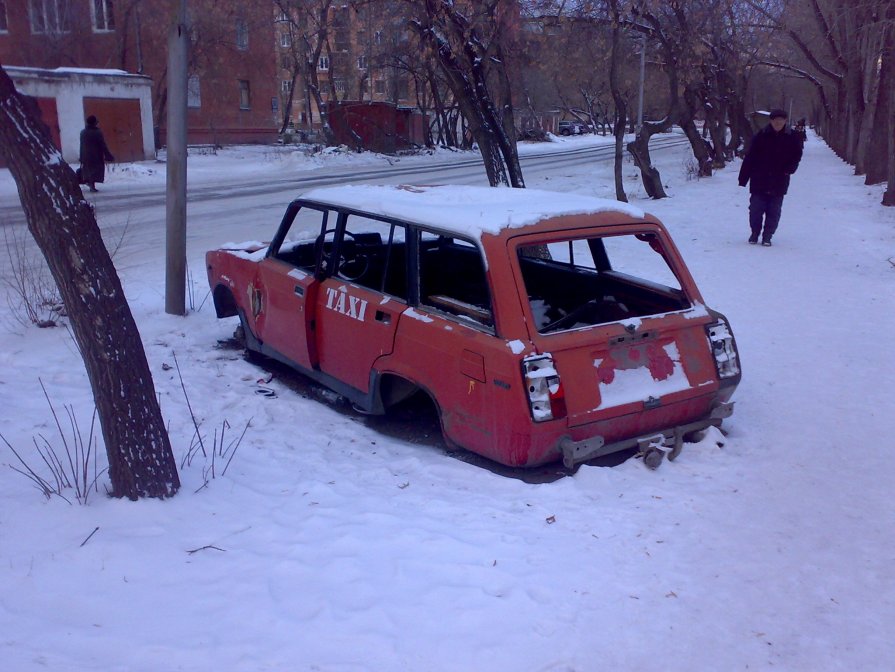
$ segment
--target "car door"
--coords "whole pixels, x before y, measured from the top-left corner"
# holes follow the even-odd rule
[[[329,269],[316,294],[316,325],[315,338],[319,370],[362,392],[369,392],[370,374],[378,357],[392,353],[399,316],[407,309],[407,260],[405,227],[399,223],[385,221],[347,213],[340,221],[333,251],[324,250]]]
[[[317,366],[316,341],[314,336],[316,296],[320,284],[314,273],[321,245],[316,242],[333,236],[333,231],[327,232],[327,224],[335,222],[328,210],[302,205],[291,224],[284,221],[267,257],[259,264],[259,289],[261,293],[260,310],[265,313],[262,319],[255,319],[260,331],[256,335],[261,341],[291,363],[309,369]]]

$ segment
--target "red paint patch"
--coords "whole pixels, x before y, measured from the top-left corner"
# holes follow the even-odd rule
[[[665,380],[673,374],[674,370],[674,362],[663,348],[655,344],[650,344],[647,349],[648,359],[648,367],[653,378],[658,381]]]

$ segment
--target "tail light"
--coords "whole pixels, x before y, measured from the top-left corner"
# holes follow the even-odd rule
[[[564,417],[566,413],[566,407],[563,389],[560,378],[554,366],[552,358],[549,354],[526,357],[522,363],[524,379],[532,417],[535,422],[542,422]]]
[[[708,339],[711,346],[719,378],[724,379],[740,375],[740,369],[737,351],[735,347],[732,333],[725,319],[720,319],[719,321],[709,325],[706,328]]]

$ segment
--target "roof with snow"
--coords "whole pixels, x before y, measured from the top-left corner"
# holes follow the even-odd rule
[[[522,227],[546,219],[559,216],[617,212],[639,219],[645,216],[645,211],[622,202],[575,194],[541,190],[463,186],[399,186],[355,185],[310,190],[300,197],[305,200],[377,214],[478,238],[484,233],[495,234],[506,228]]]
[[[119,69],[84,68],[68,67],[58,67],[53,69],[19,66],[3,65],[4,69],[13,77],[48,78],[73,79],[93,78],[141,80],[152,81],[148,76],[124,71]]]

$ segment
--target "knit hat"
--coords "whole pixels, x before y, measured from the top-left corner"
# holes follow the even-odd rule
[[[784,110],[778,108],[770,110],[769,118],[771,119],[778,118],[782,118],[786,119],[788,116]]]

